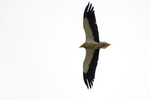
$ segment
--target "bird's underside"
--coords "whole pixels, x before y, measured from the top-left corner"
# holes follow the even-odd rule
[[[83,64],[83,75],[84,81],[87,87],[88,88],[92,88],[95,76],[95,73],[98,62],[99,52],[102,47],[103,49],[107,48],[110,44],[106,42],[100,42],[99,38],[98,29],[96,22],[94,7],[91,3],[88,3],[88,4],[85,9],[84,11],[83,18],[83,26],[85,31],[86,39],[85,43],[84,43],[79,47],[82,47],[86,49],[86,54]]]
[[[86,49],[98,49],[103,48],[103,49],[107,48],[110,44],[106,42],[93,42],[89,41],[91,42],[86,42],[79,47],[84,47]]]
[[[101,43],[95,42],[87,42],[83,43],[80,47],[82,47],[86,49],[86,55],[83,65],[83,75],[84,81],[87,86],[87,88],[91,88],[93,84],[95,76],[95,73],[97,65],[99,53],[99,49],[103,48],[103,49],[107,48],[110,44],[106,42],[99,42]]]

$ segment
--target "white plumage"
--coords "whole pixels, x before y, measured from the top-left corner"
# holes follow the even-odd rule
[[[87,87],[87,88],[91,88],[93,84],[95,76],[95,72],[97,65],[99,53],[100,48],[107,48],[110,44],[106,42],[100,42],[99,39],[98,28],[96,22],[94,11],[94,6],[93,8],[92,4],[88,3],[88,4],[85,9],[83,19],[84,17],[83,21],[83,25],[85,32],[86,36],[86,40],[85,43],[84,43],[79,47],[84,47],[86,50],[86,54],[85,59],[83,65],[83,75],[84,81]]]

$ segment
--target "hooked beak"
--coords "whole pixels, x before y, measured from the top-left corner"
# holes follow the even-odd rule
[[[78,48],[80,48],[84,47],[83,44]]]

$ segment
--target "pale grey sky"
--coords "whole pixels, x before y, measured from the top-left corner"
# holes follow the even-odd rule
[[[85,34],[83,28],[83,13],[85,8],[89,1],[87,0],[73,0],[75,1],[67,0],[1,0],[0,3],[0,100],[84,100],[150,100],[150,44],[149,46],[150,40],[150,0],[90,0],[94,7],[101,41],[106,41],[112,45],[106,49],[100,51],[99,59],[93,88],[89,91],[86,87],[83,80],[83,62],[85,55],[85,50],[78,47],[85,41]]]

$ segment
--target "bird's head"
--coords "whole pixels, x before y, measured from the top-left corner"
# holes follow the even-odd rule
[[[86,42],[82,44],[79,48],[86,48],[90,45]]]
[[[84,48],[85,46],[85,44],[83,44],[78,48]]]

